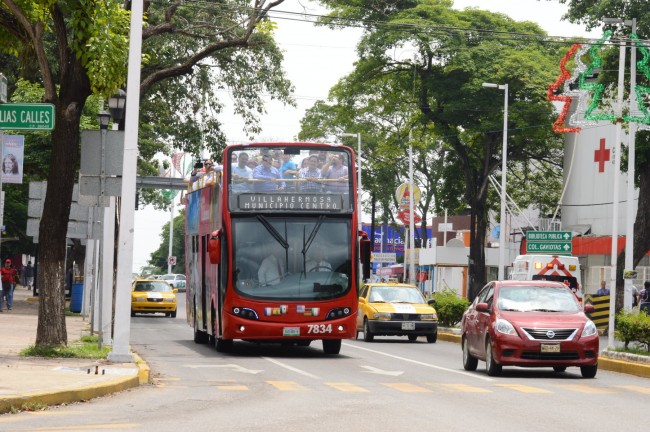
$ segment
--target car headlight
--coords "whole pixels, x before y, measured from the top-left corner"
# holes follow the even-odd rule
[[[437,315],[435,314],[421,314],[420,317],[421,320],[437,320]]]
[[[165,297],[164,302],[174,302],[177,300],[174,298],[166,298]]]
[[[582,333],[582,337],[594,335],[598,333],[597,328],[593,321],[589,320],[588,320],[583,329]]]
[[[386,320],[390,320],[391,318],[391,313],[385,312],[376,312],[373,314],[373,318],[375,319]]]
[[[148,300],[145,298],[139,297],[134,299],[133,300],[133,301],[138,302],[145,302]]]
[[[496,322],[495,327],[496,331],[503,334],[510,335],[515,335],[517,334],[514,327],[513,326],[510,322],[504,319],[499,318]]]

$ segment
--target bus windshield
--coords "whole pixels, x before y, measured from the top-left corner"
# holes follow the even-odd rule
[[[350,289],[352,265],[350,261],[351,253],[351,229],[350,220],[319,215],[303,217],[281,217],[256,215],[251,217],[233,218],[233,285],[239,294],[246,297],[258,299],[287,300],[323,300],[337,298],[345,295]]]
[[[231,164],[227,179],[227,188],[229,196],[229,207],[231,211],[253,212],[262,211],[284,211],[350,213],[353,209],[351,153],[346,148],[329,146],[322,147],[312,146],[277,147],[250,146],[233,149],[227,156]]]

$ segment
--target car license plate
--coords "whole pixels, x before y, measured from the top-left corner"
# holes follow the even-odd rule
[[[415,323],[413,322],[403,322],[402,325],[402,330],[415,330]]]
[[[541,344],[541,352],[546,353],[559,353],[560,351],[560,344]]]
[[[283,330],[283,336],[289,336],[291,337],[296,336],[300,336],[300,328],[298,327],[284,327]]]

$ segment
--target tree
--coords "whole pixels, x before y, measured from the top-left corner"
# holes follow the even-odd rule
[[[40,248],[38,274],[41,290],[39,302],[39,319],[36,338],[36,345],[58,345],[67,343],[64,309],[65,242],[73,189],[79,158],[80,120],[83,109],[90,95],[108,96],[125,82],[128,47],[129,12],[114,0],[99,2],[87,0],[69,1],[0,0],[2,6],[0,16],[0,51],[19,59],[24,76],[37,79],[44,90],[43,102],[55,105],[55,128],[51,134],[51,151],[48,163],[48,184],[39,233]],[[251,8],[248,1],[232,0],[203,9],[199,15],[196,5],[166,1],[146,4],[151,23],[142,36],[151,51],[146,56],[140,96],[145,102],[170,108],[168,119],[189,110],[174,110],[188,100],[179,85],[163,87],[164,80],[182,85],[195,79],[203,83],[202,93],[190,88],[195,96],[191,101],[205,99],[213,75],[207,71],[219,70],[232,81],[216,82],[220,86],[236,85],[236,109],[247,118],[250,127],[254,128],[256,103],[260,99],[254,94],[261,87],[266,88],[282,100],[287,100],[290,88],[279,66],[281,57],[272,39],[272,25],[267,19],[268,11],[284,1],[256,0]],[[176,102],[162,104],[160,99],[167,93],[174,93]],[[236,63],[239,74],[224,72],[232,62]],[[159,135],[151,132],[145,144],[153,145]],[[243,74],[247,62],[254,65],[249,75]],[[203,73],[194,75],[194,68],[200,68]],[[247,97],[254,102],[246,106]],[[141,119],[143,123],[148,120],[145,114]],[[216,142],[207,140],[216,149]]]
[[[641,40],[647,39],[650,35],[650,10],[645,2],[630,2],[622,0],[612,0],[608,1],[596,0],[585,2],[570,0],[560,0],[560,3],[567,3],[569,7],[566,17],[571,23],[583,23],[587,30],[603,26],[602,17],[620,18],[627,19],[636,18],[637,22],[636,33]],[[633,264],[635,268],[650,249],[650,133],[646,131],[637,131],[635,138],[635,184],[639,189],[639,200],[634,228],[633,255]],[[625,256],[624,250],[617,258],[616,290],[617,294],[616,304],[618,310],[623,304],[623,275]],[[616,53],[613,60],[614,64],[603,67],[604,73],[599,74],[599,80],[611,89],[617,79],[614,71],[618,70],[618,54]],[[627,36],[632,30],[628,27],[622,25],[606,27],[615,31],[614,35]],[[650,85],[645,77],[637,74],[637,84]],[[621,171],[627,171],[627,161],[621,157]],[[629,89],[629,74],[626,74],[626,93]],[[637,53],[637,59],[641,58]]]
[[[184,273],[185,265],[185,253],[184,246],[185,226],[184,222],[185,218],[185,210],[183,209],[180,214],[174,217],[173,224],[173,234],[172,255],[177,257],[176,265],[172,266],[172,273]],[[150,267],[156,267],[157,273],[166,274],[168,269],[167,260],[169,253],[169,223],[162,226],[160,237],[161,241],[159,248],[153,252],[148,263]]]
[[[546,99],[546,89],[555,74],[558,45],[546,42],[548,36],[535,24],[528,22],[518,23],[503,15],[472,9],[457,11],[451,8],[452,1],[415,0],[398,2],[390,1],[322,0],[332,11],[322,22],[335,27],[339,19],[359,20],[365,24],[366,31],[358,47],[359,59],[353,72],[340,83],[350,92],[343,96],[332,90],[332,96],[340,106],[362,107],[377,88],[389,90],[392,100],[400,98],[411,107],[403,111],[406,130],[422,125],[428,140],[417,140],[428,153],[435,148],[448,171],[462,176],[464,200],[471,209],[469,272],[469,299],[473,298],[486,281],[484,249],[489,208],[488,193],[490,176],[498,173],[501,162],[503,98],[492,89],[482,89],[482,82],[509,83],[508,161],[510,165],[526,163],[532,159],[559,164],[562,147],[561,137],[552,133],[553,107]],[[404,57],[394,54],[407,50],[413,54]],[[372,124],[372,128],[380,128],[386,123]],[[357,124],[357,119],[348,119],[349,124]]]

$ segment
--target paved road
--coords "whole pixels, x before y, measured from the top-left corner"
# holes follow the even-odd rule
[[[431,345],[422,340],[411,344],[404,338],[378,338],[377,342],[345,341],[339,357],[324,356],[319,343],[309,348],[284,348],[237,342],[233,353],[223,355],[208,346],[193,344],[191,328],[185,323],[183,312],[175,319],[149,316],[132,318],[132,347],[151,365],[154,384],[83,404],[51,409],[38,416],[28,413],[0,417],[0,430],[24,431],[39,430],[236,431],[282,431],[304,429],[323,431],[346,429],[359,430],[422,430],[465,431],[470,427],[480,427],[481,431],[607,430],[638,430],[638,412],[646,403],[650,387],[649,379],[602,371],[592,380],[581,379],[578,368],[559,375],[549,370],[506,368],[502,377],[490,379],[483,370],[467,374],[462,368],[460,345],[441,341]]]

